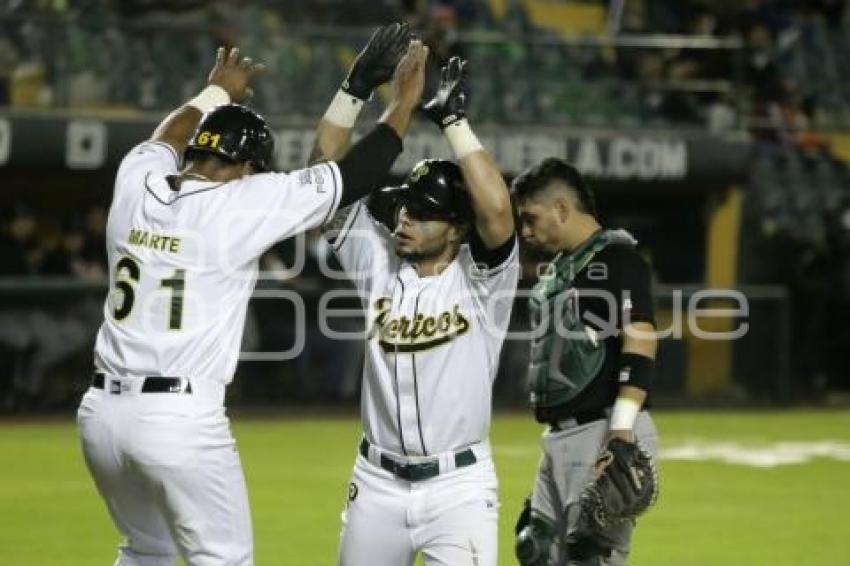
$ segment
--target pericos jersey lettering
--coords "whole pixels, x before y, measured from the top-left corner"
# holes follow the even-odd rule
[[[413,352],[431,349],[447,343],[456,337],[465,334],[470,328],[469,319],[462,313],[458,304],[451,309],[436,314],[417,313],[412,319],[406,316],[392,317],[390,312],[392,301],[390,297],[381,297],[375,301],[375,315],[373,330],[378,336],[379,343],[384,351]]]

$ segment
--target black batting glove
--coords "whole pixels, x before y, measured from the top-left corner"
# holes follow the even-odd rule
[[[374,32],[367,44],[357,56],[341,88],[345,92],[364,101],[369,99],[374,89],[390,80],[399,61],[407,50],[411,40],[411,36],[408,24],[393,23],[379,28]]]
[[[439,127],[443,129],[460,120],[465,118],[466,88],[466,61],[456,56],[450,59],[447,65],[442,68],[440,82],[434,97],[423,103],[421,109],[427,117]]]

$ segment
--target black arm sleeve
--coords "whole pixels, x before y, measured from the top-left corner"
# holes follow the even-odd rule
[[[369,133],[353,145],[342,159],[338,161],[338,165],[342,179],[343,191],[340,206],[346,206],[355,202],[365,196],[374,188],[381,185],[397,157],[402,152],[402,141],[394,130],[385,124],[379,122]]]
[[[621,294],[618,300],[622,301],[622,312],[629,311],[629,322],[646,322],[655,325],[654,301],[651,286],[651,276],[647,265],[637,252],[630,248],[625,248],[620,256],[620,261],[618,265],[620,289]]]
[[[474,261],[479,264],[484,264],[489,270],[501,264],[509,258],[514,247],[516,238],[515,232],[501,244],[497,247],[492,249],[488,249],[477,232],[473,229],[469,241],[471,254]]]

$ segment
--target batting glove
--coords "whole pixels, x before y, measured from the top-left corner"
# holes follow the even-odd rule
[[[466,90],[466,61],[456,56],[450,59],[447,65],[442,68],[440,83],[434,96],[423,104],[421,109],[429,119],[440,127],[444,129],[454,123],[465,118]]]
[[[379,28],[374,32],[367,44],[355,59],[347,77],[341,86],[343,91],[361,100],[369,100],[374,89],[390,80],[399,61],[407,50],[411,39],[411,35],[408,24],[393,23]]]

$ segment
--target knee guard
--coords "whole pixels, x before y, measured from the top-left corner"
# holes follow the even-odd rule
[[[515,552],[521,566],[552,566],[552,550],[557,538],[557,526],[555,522],[533,510],[529,510],[527,523],[521,529],[519,523],[517,524],[518,532],[516,541]]]
[[[601,564],[610,559],[614,551],[613,547],[591,537],[581,537],[567,543],[567,554],[570,560],[582,562],[594,563],[598,560]]]
[[[523,503],[523,507],[515,525],[514,531],[517,537],[523,529],[528,525],[530,520],[531,506],[531,495],[525,498]]]

